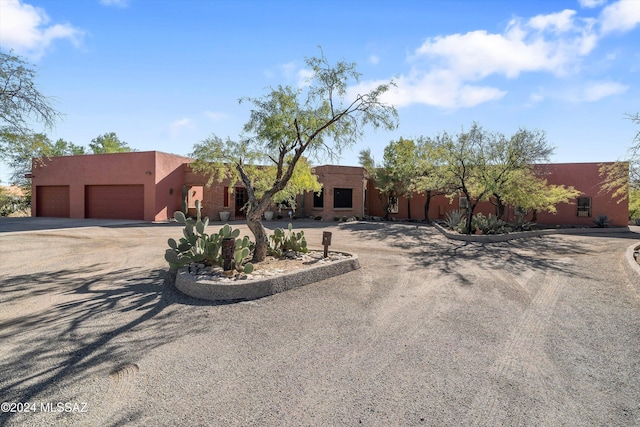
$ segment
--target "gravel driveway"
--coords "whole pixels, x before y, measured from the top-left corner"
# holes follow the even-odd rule
[[[182,228],[171,225],[127,225],[0,234],[0,399],[23,412],[0,414],[0,425],[172,426],[356,426],[470,425],[487,426],[640,426],[640,296],[635,287],[639,279],[625,265],[624,252],[640,235],[632,232],[595,236],[553,236],[487,245],[449,241],[430,227],[398,224],[330,224],[324,229],[314,222],[299,223],[312,246],[320,246],[322,230],[333,231],[333,249],[358,253],[362,269],[338,277],[251,302],[219,305],[187,298],[174,290],[163,257],[167,237],[179,237]]]

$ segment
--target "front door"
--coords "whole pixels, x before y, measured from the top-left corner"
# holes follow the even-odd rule
[[[236,187],[234,192],[235,194],[235,219],[244,218],[246,215],[246,211],[242,210],[247,202],[247,195],[245,187]]]

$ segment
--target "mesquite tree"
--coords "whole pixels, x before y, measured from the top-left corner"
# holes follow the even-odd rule
[[[363,137],[365,126],[370,125],[374,128],[394,129],[397,125],[397,113],[394,107],[382,102],[381,97],[393,83],[382,84],[367,92],[347,99],[348,85],[357,83],[360,76],[354,63],[338,62],[332,66],[323,55],[304,60],[313,74],[305,88],[279,86],[260,98],[243,98],[240,102],[248,102],[253,105],[248,122],[244,126],[245,135],[238,142],[230,141],[223,143],[215,136],[195,146],[193,155],[196,159],[195,169],[219,178],[237,176],[246,187],[248,199],[246,221],[257,242],[253,259],[255,263],[265,259],[268,245],[267,235],[261,221],[263,213],[267,210],[278,193],[286,189],[295,173],[301,159],[308,158],[334,157]],[[272,179],[262,192],[256,191],[257,175],[266,170],[273,174]],[[271,167],[265,168],[253,167],[264,161]]]

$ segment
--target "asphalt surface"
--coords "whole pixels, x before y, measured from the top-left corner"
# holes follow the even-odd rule
[[[181,228],[170,225],[100,223],[85,227],[0,233],[0,400],[14,404],[1,408],[17,411],[0,414],[0,425],[23,426],[77,425],[84,426],[299,426],[412,426],[416,425],[539,426],[640,426],[640,299],[637,274],[625,267],[624,249],[640,239],[634,232],[592,236],[550,236],[487,245],[450,241],[430,227],[387,223],[336,225],[332,223],[295,222],[295,228],[304,228],[310,245],[320,247],[323,227],[333,232],[332,249],[358,253],[362,268],[347,274],[251,302],[218,305],[185,297],[174,289],[163,258],[167,237],[180,237]]]

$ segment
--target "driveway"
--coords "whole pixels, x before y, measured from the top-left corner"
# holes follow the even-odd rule
[[[160,225],[93,227],[0,234],[0,395],[5,402],[28,402],[36,412],[1,414],[0,425],[208,426],[359,425],[381,426],[448,425],[640,426],[640,295],[635,288],[639,278],[625,266],[624,252],[640,235],[632,232],[596,236],[552,236],[487,245],[449,241],[430,227],[395,224],[326,224],[333,233],[333,248],[359,254],[361,270],[252,302],[218,305],[187,298],[173,289],[163,257],[167,237],[179,237],[180,227]],[[299,223],[312,246],[320,246],[322,231],[318,223]]]

